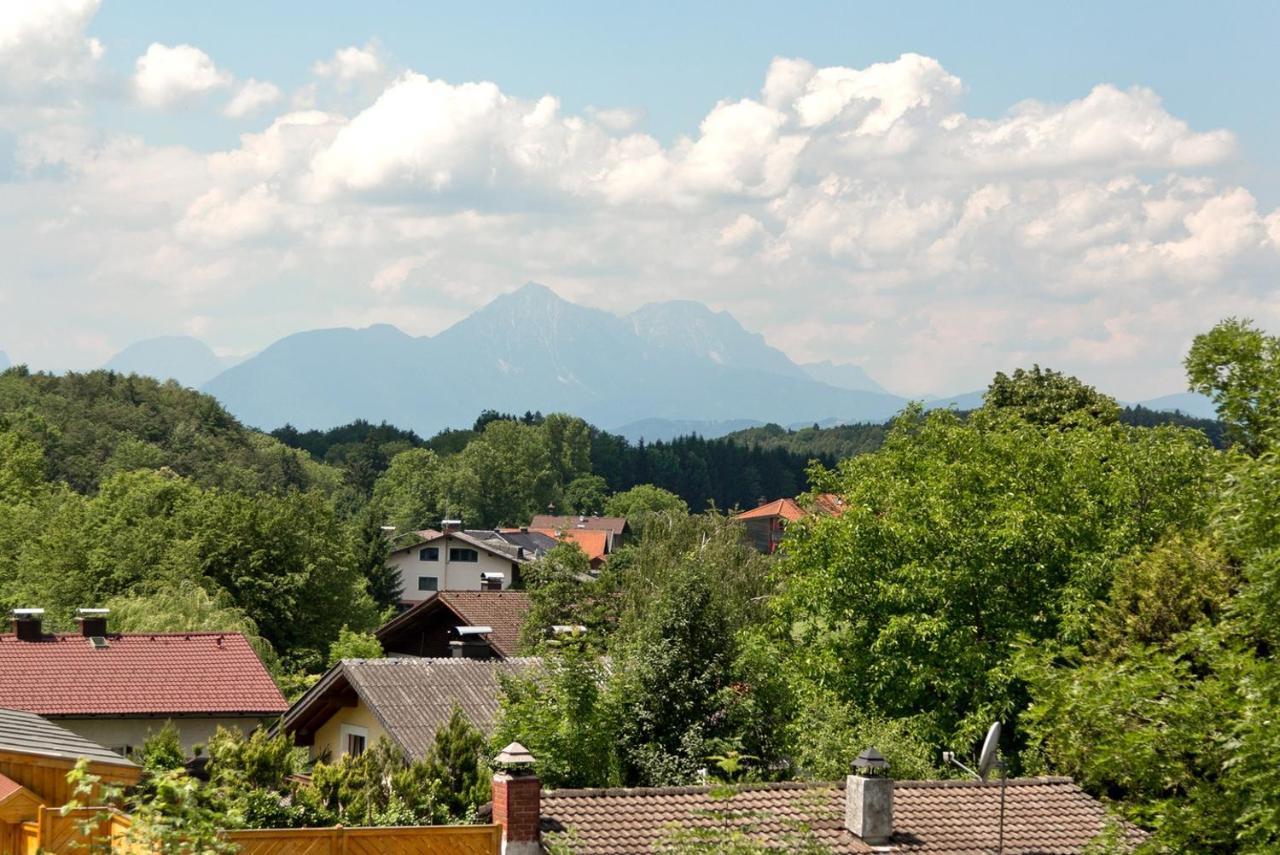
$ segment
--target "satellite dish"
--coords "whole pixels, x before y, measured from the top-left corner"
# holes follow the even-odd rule
[[[998,745],[1001,733],[1001,724],[997,721],[991,725],[984,741],[979,758],[977,770],[980,778],[985,781],[997,758]]]

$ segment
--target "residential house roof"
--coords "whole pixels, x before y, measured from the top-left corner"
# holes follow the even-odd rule
[[[935,855],[976,855],[996,850],[1001,790],[998,782],[956,781],[896,781],[893,799],[894,840],[887,846],[872,847],[844,829],[845,783],[781,783],[744,786],[731,798],[716,797],[708,787],[546,791],[542,794],[541,809],[544,840],[570,839],[577,855],[627,855],[654,851],[655,845],[675,829],[738,828],[760,843],[784,849],[815,843],[834,853],[902,852]],[[1103,805],[1085,793],[1068,778],[1026,778],[1007,781],[1004,851],[1008,855],[1078,855],[1106,827],[1107,815]],[[1126,825],[1126,840],[1132,847],[1145,837],[1140,830]]]
[[[496,591],[485,590],[481,591],[437,591],[375,630],[375,635],[387,651],[412,652],[396,644],[412,637],[420,637],[427,626],[444,621],[450,626],[490,626],[493,630],[488,639],[493,650],[501,657],[510,657],[516,652],[520,632],[524,619],[530,608],[530,597],[525,591],[506,590]]]
[[[552,530],[572,529],[603,530],[611,532],[615,537],[620,537],[629,530],[626,517],[582,516],[560,516],[543,514],[534,516],[529,525],[529,529]]]
[[[509,542],[496,531],[484,530],[467,530],[469,531],[434,532],[432,536],[393,550],[388,555],[393,555],[427,546],[442,540],[455,540],[508,560],[521,562],[530,560],[536,556],[524,553],[519,544]]]
[[[792,523],[807,516],[811,512],[829,516],[836,516],[843,512],[845,504],[843,498],[835,494],[823,493],[814,496],[809,511],[793,498],[784,498],[762,504],[756,508],[734,515],[739,520],[766,519],[780,517]]]
[[[540,530],[545,536],[553,539],[553,543],[563,541],[576,544],[587,556],[594,568],[604,561],[610,549],[612,536],[610,531],[602,529],[570,529],[557,530],[552,529]]]
[[[500,677],[522,675],[541,663],[538,658],[516,658],[501,660],[388,658],[377,660],[343,660],[328,671],[281,719],[283,732],[303,736],[311,734],[345,704],[362,700],[393,740],[412,759],[424,759],[432,745],[436,731],[447,722],[456,703],[475,726],[486,732],[493,726],[501,694]]]
[[[29,711],[4,708],[0,708],[0,752],[50,757],[75,761],[82,757],[94,762],[134,769],[140,768],[135,763],[108,749]]]
[[[192,632],[188,633],[135,633],[107,635],[105,647],[98,648],[80,634],[45,635],[41,641],[19,641],[13,634],[0,635],[0,686],[4,687],[3,703],[8,707],[51,716],[127,716],[236,715],[264,716],[282,713],[288,706],[257,655],[241,633]]]

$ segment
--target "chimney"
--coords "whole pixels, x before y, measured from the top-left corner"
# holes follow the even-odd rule
[[[110,609],[102,608],[79,608],[77,612],[76,620],[80,627],[81,635],[86,638],[97,637],[103,637],[107,635],[107,619]]]
[[[851,833],[870,845],[882,845],[890,842],[893,835],[893,780],[887,776],[888,763],[874,746],[861,753],[853,762],[854,774],[849,775],[846,780],[845,828]]]
[[[494,652],[487,636],[493,632],[492,626],[456,626],[452,631],[457,639],[449,641],[450,653],[452,658],[487,660],[494,658]]]
[[[38,642],[43,639],[42,624],[44,609],[40,608],[16,608],[11,611],[11,616],[13,632],[18,641],[33,642]]]
[[[494,759],[494,764],[499,770],[492,779],[493,821],[501,826],[503,836],[502,855],[543,855],[540,840],[540,782],[533,770],[534,757],[516,741],[505,747]]]
[[[462,528],[462,521],[459,519],[445,519],[441,521],[442,533],[446,534],[459,532]]]

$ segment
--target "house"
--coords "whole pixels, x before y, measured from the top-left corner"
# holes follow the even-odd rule
[[[679,834],[700,834],[703,847],[721,841],[730,833],[745,836],[747,843],[774,851],[814,850],[835,853],[928,853],[932,855],[965,855],[997,851],[1001,836],[1001,783],[997,781],[902,781],[853,775],[838,782],[746,784],[730,788],[708,786],[620,789],[542,790],[536,776],[527,771],[534,759],[518,744],[511,744],[495,759],[507,767],[493,778],[493,801],[489,813],[504,830],[504,851],[510,855],[534,855],[565,843],[578,855],[628,855],[661,851]],[[1009,855],[1082,855],[1111,822],[1104,806],[1066,778],[1008,779],[1004,795],[1003,852]],[[1132,850],[1146,835],[1134,826],[1120,825],[1122,849]]]
[[[48,634],[42,631],[43,609],[18,609],[13,614],[13,633],[0,635],[0,702],[6,707],[35,713],[84,738],[123,754],[141,746],[148,733],[159,730],[168,719],[174,722],[186,751],[208,740],[219,725],[247,732],[283,712],[289,706],[243,634],[208,632],[172,633],[109,633],[105,609],[81,609],[79,633]]]
[[[439,658],[450,657],[464,642],[457,633],[458,627],[487,628],[488,632],[472,636],[465,641],[472,646],[468,653],[474,658],[509,658],[515,655],[523,621],[530,608],[529,595],[522,591],[507,590],[503,591],[440,591],[417,603],[376,630],[375,635],[388,656]],[[484,650],[476,649],[484,644]]]
[[[394,549],[387,556],[387,564],[396,568],[400,578],[402,603],[411,604],[426,599],[437,590],[475,591],[483,589],[506,589],[519,579],[519,566],[539,557],[555,543],[543,537],[513,537],[499,531],[481,530],[463,530],[458,521],[445,521],[444,531],[416,532],[422,539],[412,544]]]
[[[609,533],[607,552],[612,552],[615,547],[620,547],[631,530],[625,517],[612,517],[580,515],[576,516],[560,516],[541,514],[533,517],[528,526],[530,530],[547,530],[561,532],[577,530],[598,531],[605,531]]]
[[[138,765],[99,745],[30,712],[0,708],[0,852],[22,852],[18,837],[20,823],[36,821],[41,806],[60,807],[73,799],[72,787],[66,781],[67,774],[82,757],[88,761],[88,771],[107,785],[130,786],[139,782],[142,770]]]
[[[413,760],[425,759],[437,730],[447,722],[456,703],[474,725],[487,733],[496,718],[501,694],[501,676],[520,676],[541,663],[536,657],[480,660],[459,657],[444,659],[394,658],[375,660],[344,660],[333,667],[284,714],[278,728],[293,737],[295,744],[310,747],[311,757],[336,759],[345,754],[360,754],[385,736]]]
[[[775,552],[780,544],[787,524],[798,521],[812,514],[835,516],[843,512],[844,500],[835,494],[817,494],[807,509],[794,499],[785,498],[763,503],[755,508],[735,515],[734,519],[744,524],[748,538],[753,547],[759,551],[768,554]]]

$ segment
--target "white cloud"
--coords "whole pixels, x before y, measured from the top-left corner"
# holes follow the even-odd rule
[[[338,49],[329,61],[318,61],[312,65],[312,72],[319,77],[333,78],[341,82],[350,82],[362,79],[380,76],[386,71],[386,64],[381,54],[381,49],[377,41],[371,41],[362,47],[350,46]]]
[[[230,85],[233,79],[229,73],[217,68],[212,59],[198,48],[185,44],[174,46],[152,43],[144,54],[136,60],[133,81],[135,96],[145,106],[162,109],[174,106]]]
[[[223,109],[223,114],[231,118],[241,118],[258,112],[267,107],[280,101],[282,97],[280,89],[273,83],[249,79],[240,85],[236,93]]]
[[[38,101],[55,92],[70,93],[93,76],[104,49],[100,41],[86,35],[86,30],[98,10],[99,0],[41,0],[30,2],[22,0],[4,0],[0,5],[0,96],[3,100]]]
[[[12,281],[32,284],[0,318],[0,341],[39,362],[40,340],[12,318],[37,317],[69,305],[68,324],[89,329],[121,305],[152,330],[165,318],[207,318],[206,337],[240,353],[309,326],[387,321],[427,334],[518,282],[535,278],[588,303],[623,310],[649,300],[690,297],[727,309],[798,359],[855,360],[891,388],[914,393],[977,388],[993,371],[1034,361],[1079,372],[1113,392],[1146,396],[1179,387],[1181,355],[1192,335],[1223,314],[1250,315],[1280,330],[1273,284],[1280,271],[1280,211],[1265,210],[1247,189],[1214,177],[1214,167],[1237,156],[1229,131],[1192,129],[1148,90],[1099,86],[1066,103],[1022,102],[989,119],[964,114],[964,83],[928,56],[909,55],[856,70],[780,58],[767,69],[760,96],[711,104],[697,131],[668,145],[637,130],[636,116],[601,110],[567,113],[556,97],[520,98],[489,82],[453,83],[410,71],[382,83],[340,69],[341,50],[321,73],[329,81],[359,80],[336,105],[323,79],[316,100],[328,108],[287,112],[227,150],[208,154],[66,124],[35,128],[20,138],[17,152],[28,183],[0,184],[0,251],[16,262]],[[230,77],[192,47],[183,79],[173,98],[231,85]]]

